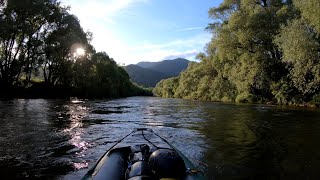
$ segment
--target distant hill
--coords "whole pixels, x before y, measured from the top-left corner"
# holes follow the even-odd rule
[[[187,60],[182,58],[177,58],[179,59],[169,60],[165,60],[158,62],[140,62],[137,64],[136,65],[141,67],[164,73],[171,76],[178,76],[181,71],[185,70],[188,66],[188,63],[191,62]]]
[[[145,68],[135,65],[127,65],[129,66],[125,66],[124,68],[127,72],[129,74],[130,78],[133,82],[135,82],[140,85],[142,85],[146,87],[154,87],[160,80],[168,78],[168,77],[169,76],[164,73],[159,72]]]
[[[130,79],[140,85],[142,85],[146,87],[154,87],[157,83],[163,79],[166,79],[171,77],[178,76],[181,71],[185,70],[188,66],[189,61],[185,59],[179,58],[178,59],[170,60],[165,60],[158,62],[140,62],[135,65],[132,65],[124,66],[125,71],[126,70],[130,77]]]
[[[136,64],[136,65],[143,68],[151,68],[157,64],[159,63],[157,62],[149,62],[143,61]]]

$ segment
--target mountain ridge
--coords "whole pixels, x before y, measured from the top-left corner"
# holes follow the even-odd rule
[[[177,59],[158,61],[159,62],[153,62],[143,61],[136,64],[132,64],[125,66],[124,67],[124,68],[127,72],[129,75],[131,80],[136,83],[145,87],[154,87],[157,83],[163,79],[168,79],[166,78],[174,77],[179,75],[181,71],[185,70],[187,68],[190,61],[186,59],[181,58],[177,58]]]
[[[177,59],[168,60],[164,60],[157,62],[145,62],[147,61],[137,63],[136,65],[141,67],[164,73],[169,75],[172,76],[178,76],[181,71],[187,68],[188,64],[190,61],[186,59],[181,58],[177,58]]]

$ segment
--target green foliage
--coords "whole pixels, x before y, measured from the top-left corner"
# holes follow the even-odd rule
[[[225,0],[220,6],[209,9],[209,16],[215,20],[207,28],[214,35],[206,47],[206,51],[197,55],[201,62],[192,64],[175,79],[176,85],[172,84],[172,80],[165,80],[158,84],[154,91],[157,96],[171,97],[220,101],[251,102],[273,102],[281,104],[296,104],[312,101],[316,103],[320,89],[320,53],[319,24],[320,20],[318,0],[305,1],[257,0]],[[167,93],[169,87],[177,87],[172,90],[173,94]]]
[[[310,25],[314,26],[318,33],[320,33],[320,19],[319,21],[320,14],[320,10],[319,12],[320,6],[320,1],[318,0],[309,0],[305,1],[297,0],[293,0],[294,4],[295,5],[296,5],[301,12],[304,19],[305,18],[310,24]]]
[[[305,22],[301,19],[295,19],[287,25],[281,28],[280,33],[275,40],[278,44],[278,46],[282,49],[283,55],[282,59],[289,67],[289,76],[294,85],[299,91],[303,95],[307,98],[311,98],[320,88],[320,59],[319,50],[320,48],[319,39],[315,38],[319,35]]]
[[[25,94],[26,97],[35,96],[48,97],[60,96],[103,97],[120,97],[148,93],[148,91],[136,86],[129,81],[129,77],[125,70],[118,66],[113,59],[109,57],[106,53],[96,53],[90,42],[93,35],[89,32],[84,32],[77,17],[68,12],[68,8],[61,6],[60,2],[55,0],[11,0],[9,1],[0,1],[0,86],[1,96],[6,96],[6,94]],[[77,48],[85,49],[85,55],[76,55]],[[31,80],[35,78],[44,80],[44,82],[36,82]],[[37,77],[33,75],[37,73]]]
[[[175,78],[170,78],[165,80],[161,80],[158,84],[156,88],[153,89],[153,93],[158,96],[169,98],[172,98],[174,95],[177,88],[178,82],[178,78],[174,77]]]
[[[320,94],[315,94],[313,98],[312,99],[311,103],[316,105],[319,106],[320,106]]]
[[[233,91],[234,87],[230,83],[228,80],[220,76],[213,66],[212,61],[203,59],[201,63],[197,63],[193,62],[189,64],[187,70],[182,72],[179,77],[170,78],[165,80],[160,81],[154,89],[153,92],[156,96],[181,98],[196,99],[206,100],[219,101],[222,99],[225,101],[233,101],[235,92]]]
[[[129,75],[125,72],[123,68],[117,66],[116,62],[112,59],[105,53],[97,53],[92,55],[91,61],[91,66],[87,66],[90,70],[88,76],[92,78],[91,84],[80,89],[85,89],[89,97],[95,97],[93,96],[104,97],[121,97],[129,95],[128,89],[130,90],[131,83],[129,80]],[[80,84],[86,84],[87,80]]]

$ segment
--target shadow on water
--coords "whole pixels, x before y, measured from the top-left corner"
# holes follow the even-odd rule
[[[204,121],[200,131],[204,133],[210,146],[203,157],[204,161],[209,162],[207,169],[208,176],[214,179],[318,179],[319,175],[318,170],[320,166],[320,156],[318,139],[320,138],[320,123],[318,119],[320,115],[319,111],[311,111],[300,109],[293,110],[276,107],[257,105],[243,105],[239,106],[224,104],[205,104],[203,110]]]
[[[224,104],[174,99],[164,99],[149,97],[132,97],[132,98],[104,101],[87,101],[43,100],[21,100],[0,101],[0,174],[11,179],[32,179],[36,178],[57,179],[80,179],[102,154],[120,139],[135,128],[144,127],[152,128],[156,132],[168,140],[196,165],[208,175],[208,179],[317,179],[320,165],[320,146],[319,142],[320,134],[319,110],[290,109],[259,105],[244,105]]]

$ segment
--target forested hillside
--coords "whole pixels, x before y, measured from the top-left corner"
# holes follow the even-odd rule
[[[190,61],[186,59],[182,58],[176,58],[178,59],[166,60],[165,60],[157,62],[141,62],[137,63],[137,66],[159,72],[166,74],[169,76],[173,77],[174,76],[178,76],[181,71],[186,69],[187,68]]]
[[[18,0],[0,1],[0,97],[67,97],[71,96],[90,97],[116,97],[132,95],[136,95],[145,91],[135,86],[129,81],[129,77],[123,68],[119,67],[113,59],[103,52],[96,52],[90,42],[92,38],[92,33],[83,31],[79,21],[75,15],[69,13],[68,8],[61,5],[59,1],[53,0],[47,0],[25,1]]]
[[[167,74],[152,70],[147,68],[143,68],[137,65],[127,65],[129,66],[125,66],[124,68],[129,75],[130,79],[134,82],[145,87],[154,87],[160,80],[165,79],[169,77]]]
[[[188,66],[189,61],[185,59],[181,58],[170,60],[165,60],[157,62],[140,62],[135,65],[132,65],[124,66],[124,68],[127,72],[129,75],[131,80],[136,83],[145,87],[155,87],[156,84],[163,79],[174,77],[179,75],[181,71],[185,70]]]
[[[207,44],[205,52],[199,54],[198,58],[201,62],[197,64],[193,63],[177,78],[172,78],[159,82],[153,92],[158,96],[220,101],[251,102],[270,102],[282,104],[320,103],[320,0],[310,0],[306,1],[296,0],[225,0],[222,4],[209,10],[209,15],[213,20],[206,29],[212,33],[212,40]]]

